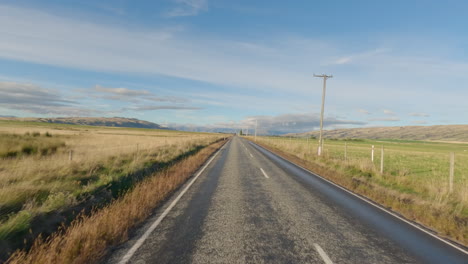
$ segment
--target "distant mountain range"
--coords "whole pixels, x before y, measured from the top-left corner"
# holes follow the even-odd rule
[[[468,142],[468,125],[438,125],[434,126],[414,126],[392,127],[379,127],[324,130],[324,138],[344,139],[346,138],[353,139],[385,139],[414,140]],[[38,122],[97,126],[122,127],[157,129],[173,129],[185,131],[202,132],[234,133],[239,130],[230,128],[217,128],[211,127],[171,124],[170,128],[154,123],[133,118],[115,117],[68,117],[46,118],[25,118],[0,116],[0,120],[9,120],[31,122]],[[310,135],[318,138],[320,131],[310,131],[312,132],[286,134],[286,136],[294,136],[303,137]]]
[[[468,125],[438,125],[434,126],[415,126],[393,127],[354,128],[350,129],[324,130],[324,138],[329,138],[342,139],[346,138],[367,139],[388,139],[411,140],[443,141],[468,142]],[[304,136],[311,135],[317,137],[319,136],[319,131],[312,131],[312,132],[293,134],[289,134],[287,135],[300,136]]]
[[[0,120],[9,120],[31,122],[41,122],[50,123],[67,124],[82,125],[97,126],[120,127],[140,128],[159,129],[168,129],[168,128],[155,123],[150,122],[137,119],[133,118],[115,117],[68,117],[46,118],[29,118],[7,117],[0,117]]]

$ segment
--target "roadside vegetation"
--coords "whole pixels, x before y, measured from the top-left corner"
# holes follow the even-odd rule
[[[221,141],[205,148],[193,155],[164,170],[154,174],[140,183],[131,191],[108,206],[87,216],[78,217],[69,228],[60,231],[44,240],[38,239],[29,251],[18,251],[9,259],[8,263],[17,264],[50,263],[98,263],[106,254],[110,246],[117,245],[127,240],[130,230],[147,218],[156,207],[184,182],[219,148],[223,145],[225,141]]]
[[[52,136],[53,135],[47,132],[41,135],[42,134],[38,132],[34,132],[30,133],[28,132],[23,135],[13,134],[2,134],[0,138],[0,158],[14,158],[31,155],[36,155],[45,156],[53,154],[60,148],[65,146],[65,142]]]
[[[4,259],[15,249],[29,247],[34,239],[40,234],[46,237],[56,231],[61,224],[68,225],[81,211],[88,216],[92,208],[96,210],[119,198],[151,174],[165,170],[195,154],[224,136],[215,134],[189,133],[165,130],[110,128],[67,125],[10,122],[0,125],[0,259]]]
[[[322,156],[317,156],[318,141],[314,139],[277,137],[256,137],[258,143],[294,162],[298,163],[316,173],[398,212],[411,219],[436,231],[442,236],[448,237],[465,245],[468,245],[468,144],[414,141],[390,140],[326,140],[324,146],[324,152]],[[452,151],[455,155],[453,190],[450,191],[449,183],[450,155]],[[384,146],[384,172],[380,173],[381,151]],[[375,145],[374,161],[371,161],[371,145]]]

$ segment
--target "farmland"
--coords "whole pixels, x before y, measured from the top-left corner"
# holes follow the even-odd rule
[[[468,238],[468,144],[395,140],[326,140],[324,146],[324,152],[322,156],[317,156],[318,141],[314,139],[286,137],[258,137],[257,142],[301,163],[316,172],[330,179],[401,213],[407,217],[436,230],[443,235],[465,243]],[[449,185],[450,155],[453,151],[455,158],[453,188],[451,192]],[[383,173],[380,172],[382,146],[384,150],[384,160]],[[374,161],[370,161],[372,145],[375,145]]]
[[[166,130],[97,127],[27,122],[0,121],[0,246],[4,253],[20,246],[25,238],[31,239],[40,233],[51,234],[61,222],[71,221],[75,215],[84,209],[102,206],[119,197],[137,183],[153,172],[159,171],[182,159],[195,153],[223,137],[222,135],[201,133],[190,133]]]

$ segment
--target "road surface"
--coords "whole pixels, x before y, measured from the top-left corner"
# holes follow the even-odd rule
[[[307,171],[284,160],[249,141],[234,136],[210,161],[207,165],[166,202],[129,241],[112,252],[106,262],[109,263],[303,263],[468,263],[466,248],[453,246],[404,221]]]

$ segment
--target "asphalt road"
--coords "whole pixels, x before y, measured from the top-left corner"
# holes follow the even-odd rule
[[[468,263],[466,248],[456,248],[418,228],[349,193],[313,174],[288,162],[252,143],[235,136],[212,159],[206,167],[176,193],[133,235],[132,239],[112,252],[106,263],[308,263]]]

